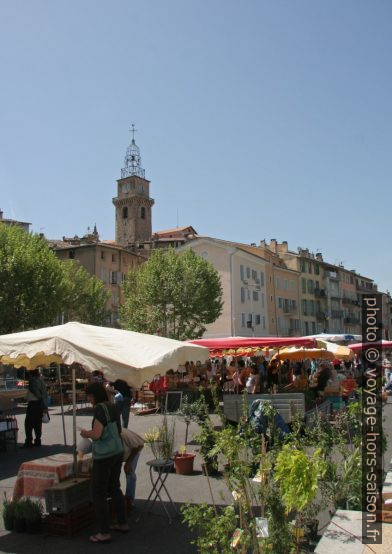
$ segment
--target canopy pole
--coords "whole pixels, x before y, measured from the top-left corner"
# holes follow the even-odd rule
[[[76,375],[75,366],[76,365],[72,364],[72,392],[73,414],[73,472],[76,478],[77,472],[77,457],[76,434]]]
[[[57,364],[58,376],[59,385],[60,393],[61,409],[62,421],[63,431],[64,445],[67,446],[67,442],[65,424],[64,412],[63,395],[62,386],[61,373],[61,369],[59,364]]]

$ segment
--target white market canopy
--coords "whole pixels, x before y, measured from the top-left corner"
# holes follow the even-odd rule
[[[73,364],[78,363],[86,370],[91,372],[95,370],[102,371],[108,380],[123,379],[130,385],[138,388],[147,380],[151,380],[156,373],[164,373],[170,369],[177,369],[178,365],[190,361],[203,361],[209,358],[208,348],[167,338],[111,328],[88,325],[74,322],[62,325],[0,336],[0,362],[30,369],[53,363]]]

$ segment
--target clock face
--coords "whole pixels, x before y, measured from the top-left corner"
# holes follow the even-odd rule
[[[123,192],[128,193],[130,190],[130,183],[127,183],[123,185]]]

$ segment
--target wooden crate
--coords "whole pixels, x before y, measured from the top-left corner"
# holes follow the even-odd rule
[[[87,503],[75,508],[67,514],[50,514],[46,519],[47,529],[49,534],[71,537],[73,536],[81,530],[91,525],[95,519],[95,513],[93,503]]]

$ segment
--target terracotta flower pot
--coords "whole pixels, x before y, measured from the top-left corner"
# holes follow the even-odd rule
[[[174,457],[175,467],[176,473],[183,475],[188,475],[193,473],[193,467],[194,463],[195,455],[194,453],[187,453],[183,454],[179,454]]]

